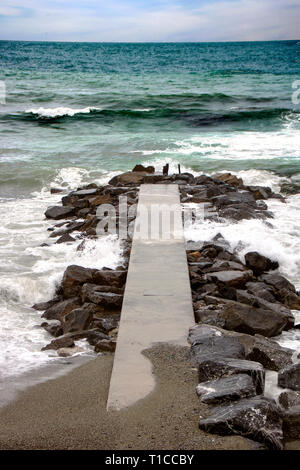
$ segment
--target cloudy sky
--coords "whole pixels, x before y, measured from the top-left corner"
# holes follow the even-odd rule
[[[0,39],[64,41],[126,41],[130,42],[157,41],[222,41],[300,39],[300,0],[1,0],[0,9]]]

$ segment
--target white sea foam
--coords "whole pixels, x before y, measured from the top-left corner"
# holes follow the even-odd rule
[[[33,114],[43,118],[54,118],[58,117],[69,116],[71,117],[77,114],[84,114],[89,113],[96,110],[99,110],[100,108],[93,107],[77,108],[61,107],[51,108],[47,108],[41,107],[39,108],[34,108],[26,110],[27,111],[24,112]]]
[[[71,244],[55,244],[55,239],[48,237],[47,228],[54,223],[45,219],[43,214],[47,207],[59,203],[61,194],[49,194],[49,188],[44,188],[40,193],[34,193],[32,197],[17,200],[7,199],[1,201],[0,210],[1,223],[0,228],[0,260],[2,268],[0,278],[0,320],[1,324],[0,339],[0,378],[9,378],[23,373],[57,359],[57,354],[50,351],[41,352],[41,348],[51,340],[50,335],[39,326],[41,322],[41,313],[30,308],[36,302],[49,300],[54,293],[56,283],[59,282],[66,267],[71,264],[76,264],[88,267],[101,268],[105,266],[113,268],[122,262],[120,245],[117,239],[112,236],[96,240],[86,240],[83,251],[77,251],[77,247],[83,241],[79,239]],[[60,170],[54,184],[65,181],[69,190],[83,183],[89,177],[88,172],[73,167]],[[41,247],[41,243],[49,243],[49,247]]]

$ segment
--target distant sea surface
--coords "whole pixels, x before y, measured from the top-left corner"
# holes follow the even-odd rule
[[[65,267],[70,263],[115,267],[120,260],[118,242],[113,239],[100,243],[94,242],[81,254],[76,253],[76,245],[55,245],[39,247],[47,238],[48,223],[43,216],[44,208],[59,201],[59,196],[49,194],[50,186],[70,189],[91,181],[104,182],[117,172],[129,170],[137,163],[154,164],[159,170],[167,161],[173,171],[180,162],[182,169],[196,174],[229,170],[243,177],[247,183],[269,185],[278,190],[283,182],[300,186],[300,105],[292,103],[293,82],[300,79],[300,44],[296,41],[221,43],[155,43],[139,44],[20,42],[0,41],[0,79],[6,84],[6,105],[0,105],[0,315],[2,342],[1,350],[2,374],[5,379],[51,360],[51,356],[39,351],[49,338],[46,333],[35,327],[39,322],[39,314],[29,308],[32,303],[49,298]],[[241,241],[242,250],[257,249],[280,260],[283,273],[297,284],[300,272],[300,229],[299,198],[297,194],[288,199],[287,205],[274,201],[272,209],[277,215],[272,230],[259,221],[245,221],[235,225],[214,226],[211,222],[187,235],[196,238],[207,237],[221,231],[235,248]]]

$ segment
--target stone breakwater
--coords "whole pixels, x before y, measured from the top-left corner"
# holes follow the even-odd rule
[[[249,252],[242,261],[236,252],[232,251],[228,242],[219,234],[212,239],[200,243],[187,241],[187,252],[195,320],[189,332],[191,366],[198,371],[197,393],[202,404],[207,404],[207,415],[200,418],[199,427],[208,432],[224,435],[240,434],[263,444],[272,449],[282,449],[286,439],[300,439],[300,365],[293,350],[281,347],[273,338],[290,329],[295,328],[292,310],[300,310],[300,297],[294,286],[278,272],[280,268],[277,262],[256,252]],[[261,219],[270,225],[273,215],[265,202],[270,198],[276,198],[286,203],[282,195],[273,193],[269,187],[245,186],[242,180],[229,173],[195,177],[189,173],[157,174],[154,168],[137,165],[132,171],[116,176],[106,186],[88,185],[62,197],[62,205],[46,209],[45,217],[59,221],[51,229],[50,237],[57,237],[56,243],[70,243],[79,237],[83,240],[77,249],[84,249],[85,239],[97,237],[97,208],[104,203],[115,206],[117,226],[119,222],[119,196],[126,196],[128,205],[133,206],[137,203],[139,184],[179,184],[183,208],[188,204],[206,206],[207,216],[216,221],[227,219],[234,222],[245,219]],[[76,341],[85,338],[96,352],[113,352],[115,348],[131,246],[130,234],[134,223],[134,214],[128,220],[128,239],[123,241],[123,263],[114,270],[106,268],[99,270],[72,265],[67,268],[52,300],[34,305],[35,309],[44,311],[42,326],[55,338],[42,349],[54,349],[63,357],[79,351]],[[278,403],[264,396],[265,371],[277,371],[278,385],[282,390]]]

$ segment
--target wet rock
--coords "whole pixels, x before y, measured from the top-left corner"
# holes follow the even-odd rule
[[[237,339],[232,337],[217,336],[214,334],[210,334],[201,338],[195,339],[192,345],[191,350],[191,358],[194,365],[196,365],[204,359],[208,356],[212,358],[216,357],[225,358],[232,358],[241,359],[245,358],[245,349]]]
[[[293,284],[288,281],[287,279],[282,276],[278,274],[264,274],[259,278],[263,281],[274,288],[279,291],[282,289],[287,289],[293,292],[295,292],[295,288]]]
[[[31,308],[36,309],[34,310],[42,311],[46,310],[56,304],[61,301],[61,298],[59,297],[55,297],[55,298],[45,302],[42,302],[34,304]]]
[[[116,341],[112,340],[101,340],[97,342],[94,349],[96,353],[103,352],[114,352],[116,348]]]
[[[102,318],[97,318],[93,321],[93,325],[94,325],[104,333],[109,334],[118,328],[119,322],[119,315],[114,315],[114,316]]]
[[[43,313],[42,318],[45,318],[49,320],[60,320],[68,313],[72,310],[80,307],[81,303],[80,298],[78,297],[74,297],[72,298],[58,302],[51,307],[49,308]]]
[[[257,308],[237,302],[227,300],[219,314],[220,320],[224,320],[224,329],[231,330],[252,335],[259,334],[268,337],[276,336],[280,334],[286,326],[289,320],[289,318],[285,315],[283,313],[261,308]]]
[[[110,203],[111,199],[110,195],[108,194],[104,194],[106,195],[99,195],[93,198],[91,198],[89,199],[89,203],[92,208],[98,206],[102,204],[106,204]]]
[[[299,439],[300,437],[300,405],[298,405],[291,408],[283,414],[283,434],[285,439]]]
[[[63,219],[67,217],[73,216],[75,213],[75,208],[72,206],[51,206],[46,210],[45,214],[46,218],[49,218],[57,220],[59,219]]]
[[[208,281],[213,282],[221,282],[226,285],[232,287],[240,288],[244,286],[248,282],[253,279],[253,272],[249,270],[245,271],[241,271],[229,270],[227,271],[221,271],[208,273],[206,277]]]
[[[256,396],[256,391],[251,377],[246,374],[237,374],[234,375],[207,382],[201,383],[197,386],[197,393],[200,398],[200,401],[207,404],[220,404],[225,402],[238,400],[244,398]]]
[[[219,211],[219,215],[221,218],[230,219],[235,221],[255,219],[259,218],[257,213],[254,209],[250,208],[245,205],[240,205],[240,207],[226,207],[222,209]]]
[[[216,179],[220,181],[221,182],[229,184],[236,187],[243,185],[243,180],[234,175],[230,173],[220,173],[212,175],[214,179]]]
[[[56,322],[58,323],[47,324],[49,323],[43,323],[41,326],[50,334],[55,337],[58,337],[62,335],[63,334],[63,330],[61,326],[60,322]]]
[[[270,286],[263,282],[251,282],[247,283],[245,287],[246,287],[247,291],[254,295],[254,296],[259,297],[269,302],[275,302],[276,300],[275,296],[274,295],[274,289]]]
[[[300,363],[296,363],[296,364],[291,365],[280,371],[278,375],[278,386],[282,387],[283,388],[290,388],[291,390],[300,391]]]
[[[70,242],[74,242],[75,240],[75,238],[74,238],[67,233],[63,235],[54,243],[58,244]]]
[[[86,309],[81,308],[77,308],[68,313],[64,318],[62,324],[64,333],[81,331],[87,329],[90,324],[92,320],[92,315],[90,311]]]
[[[104,340],[110,340],[109,336],[98,330],[94,330],[96,331],[91,331],[87,336],[87,340],[90,345],[95,346],[99,341]]]
[[[256,204],[255,200],[252,194],[248,192],[232,192],[225,195],[216,196],[212,198],[212,202],[217,209],[225,208],[227,206],[233,206],[243,204],[243,208],[255,208]],[[237,207],[238,209],[241,207]]]
[[[254,335],[254,342],[251,350],[246,356],[247,359],[261,363],[265,368],[270,370],[277,371],[291,364],[292,360],[293,350],[286,348],[281,347],[279,344],[274,341],[267,339],[260,335]]]
[[[266,444],[271,450],[282,450],[283,446],[282,420],[280,410],[274,402],[263,397],[254,397],[240,400],[231,404],[221,405],[213,408],[209,417],[205,419],[200,419],[199,426],[204,431],[222,435],[242,434],[244,436]]]
[[[121,287],[125,284],[126,280],[127,272],[123,270],[115,270],[101,269],[103,270],[99,270],[94,273],[93,278],[94,282],[100,285],[109,285],[117,287]],[[84,281],[87,282],[89,281]]]
[[[102,305],[103,307],[112,308],[119,308],[122,306],[123,296],[124,295],[112,292],[104,292],[104,289],[102,289],[103,286],[97,286],[89,284],[85,284],[82,289],[82,297],[83,301],[87,300],[94,303],[98,305]],[[109,286],[104,286],[105,287]]]
[[[277,296],[283,304],[287,305],[290,309],[295,310],[300,310],[300,298],[298,294],[291,291],[291,290],[284,288],[285,289],[281,289],[277,292]]]
[[[257,252],[248,252],[245,256],[245,262],[247,267],[251,269],[256,276],[260,275],[264,272],[277,269],[279,265],[277,261],[273,261]]]
[[[83,302],[93,302],[97,304],[99,304],[101,300],[100,297],[101,297],[101,293],[106,293],[115,294],[119,296],[123,296],[123,289],[112,286],[103,285],[103,286],[95,284],[94,284],[87,283],[82,286],[81,294],[82,298],[81,296]],[[116,306],[120,305],[116,298]]]
[[[252,378],[257,394],[262,394],[264,390],[264,385],[265,373],[262,365],[256,362],[246,360],[229,358],[213,357],[209,355],[198,359],[198,374],[199,382],[205,382],[223,377],[239,374],[246,374],[252,377]]]
[[[66,336],[62,336],[60,337],[55,339],[50,342],[49,344],[42,348],[42,351],[47,350],[54,349],[52,350],[57,350],[61,348],[67,348],[75,346],[74,340],[72,337]]]
[[[76,347],[69,347],[59,348],[57,351],[58,356],[63,357],[68,357],[73,356],[73,355],[78,353],[83,352],[83,349],[75,346]]]
[[[263,200],[267,199],[273,195],[271,188],[267,187],[259,186],[247,186],[247,189],[252,192],[253,195],[256,200]]]
[[[216,326],[221,328],[225,328],[226,323],[225,319],[221,318],[221,308],[216,308],[218,307],[211,305],[206,306],[208,307],[202,307],[194,312],[195,314],[195,318],[196,322],[200,323],[204,323],[208,325]]]
[[[64,273],[61,285],[64,293],[64,296],[69,298],[78,295],[80,291],[79,287],[85,283],[93,283],[93,277],[96,271],[95,269],[85,268],[81,266],[71,265],[67,267]]]
[[[294,391],[289,390],[281,393],[278,400],[281,406],[286,409],[292,408],[292,407],[300,405],[300,392]]]
[[[135,172],[140,172],[151,173],[149,174],[155,173],[155,169],[154,166],[148,166],[146,167],[140,164],[137,164],[133,169],[132,171]]]
[[[116,176],[111,179],[108,183],[109,185],[116,186],[117,184],[121,184],[126,185],[134,184],[138,185],[143,183],[144,179],[147,174],[146,172],[134,171],[136,172],[127,172]]]
[[[57,188],[51,187],[50,189],[50,193],[52,194],[56,194],[61,193],[65,190],[61,188]]]

